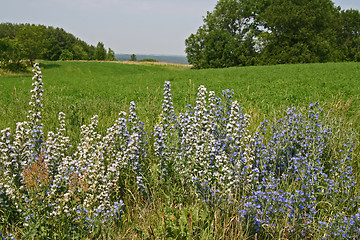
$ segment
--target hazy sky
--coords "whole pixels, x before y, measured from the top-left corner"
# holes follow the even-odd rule
[[[203,16],[205,16],[207,11],[212,11],[218,0],[0,0],[0,22],[25,23],[43,24],[48,26],[61,27],[88,43],[96,46],[97,42],[103,42],[106,48],[110,47],[117,53],[154,54],[166,54],[185,55],[184,51],[185,47],[184,42],[189,35],[195,32],[202,23]],[[351,8],[360,10],[360,0],[334,0],[335,4],[345,8]]]

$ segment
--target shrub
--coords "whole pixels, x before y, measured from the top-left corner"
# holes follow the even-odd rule
[[[3,65],[5,66],[1,67],[12,72],[24,72],[31,71],[28,69],[28,65],[23,61],[17,61],[13,62],[9,62]]]
[[[157,60],[148,58],[146,59],[142,59],[137,62],[160,62]]]

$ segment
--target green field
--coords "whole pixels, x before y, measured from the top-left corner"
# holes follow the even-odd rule
[[[267,116],[277,115],[283,111],[289,106],[304,106],[317,101],[334,110],[349,121],[358,124],[360,112],[360,63],[337,63],[263,66],[219,69],[195,70],[182,66],[136,65],[102,62],[49,62],[45,61],[41,63],[45,91],[43,119],[46,130],[53,129],[56,125],[58,111],[65,111],[71,135],[77,135],[80,125],[88,123],[92,115],[99,114],[100,128],[104,129],[112,124],[119,111],[128,109],[129,101],[135,101],[142,121],[148,126],[152,126],[161,110],[162,88],[165,81],[171,81],[175,110],[182,111],[186,105],[194,102],[198,86],[203,84],[209,90],[215,91],[220,96],[223,89],[234,89],[235,97],[244,108],[244,111],[252,115],[254,121],[259,122]],[[0,128],[10,127],[14,128],[15,122],[25,120],[28,109],[28,102],[30,98],[31,80],[32,74],[8,75],[2,74],[0,78]]]

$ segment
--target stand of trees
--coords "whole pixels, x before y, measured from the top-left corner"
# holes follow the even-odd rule
[[[34,59],[55,60],[115,60],[115,56],[114,51],[109,48],[107,53],[103,43],[99,43],[97,47],[88,44],[61,28],[55,28],[50,26],[27,24],[0,23],[0,67],[12,70],[21,70],[26,68],[24,60],[29,62],[32,66]]]
[[[216,68],[237,66],[295,63],[304,63],[338,61],[360,61],[360,13],[356,10],[342,10],[329,0],[219,0],[213,12],[208,12],[201,27],[185,41],[188,62],[198,68]]]

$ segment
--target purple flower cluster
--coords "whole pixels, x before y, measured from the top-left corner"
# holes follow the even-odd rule
[[[179,129],[179,124],[177,121],[173,106],[170,82],[166,81],[164,87],[164,91],[163,95],[164,97],[162,107],[162,111],[159,122],[154,128],[154,146],[155,154],[160,160],[159,167],[162,177],[165,181],[170,175],[174,174],[174,165],[173,167],[175,153],[178,142],[177,139],[177,133]]]
[[[282,231],[289,236],[308,237],[326,230],[328,237],[353,236],[360,233],[357,208],[358,199],[352,199],[355,183],[351,166],[354,143],[350,138],[346,139],[346,144],[334,150],[334,134],[330,124],[323,123],[320,118],[322,110],[318,103],[312,104],[306,109],[289,108],[282,119],[272,126],[266,120],[260,124],[257,131],[251,135],[248,129],[250,116],[244,114],[236,101],[232,101],[232,91],[224,90],[222,99],[215,96],[214,92],[207,93],[206,87],[200,86],[194,108],[189,105],[187,111],[176,116],[172,106],[170,90],[170,83],[166,81],[164,89],[163,111],[160,122],[155,129],[155,144],[156,156],[161,160],[162,174],[168,178],[175,177],[165,175],[176,174],[186,183],[191,183],[197,186],[197,194],[213,208],[223,201],[227,203],[238,202],[239,220],[249,226],[256,232],[272,232],[280,228],[279,223],[286,225]],[[330,215],[327,211],[328,206],[333,206],[333,211]],[[345,216],[339,221],[341,214]]]
[[[239,212],[242,218],[253,223],[257,231],[261,227],[273,229],[277,227],[275,223],[280,219],[286,222],[287,232],[309,236],[319,230],[313,229],[314,223],[323,217],[326,211],[323,206],[344,206],[343,200],[356,201],[349,199],[354,188],[355,183],[350,162],[351,158],[351,145],[346,145],[335,155],[330,155],[328,151],[332,135],[331,129],[324,126],[319,117],[321,110],[318,103],[310,105],[308,111],[303,113],[293,108],[289,108],[284,118],[279,120],[276,125],[272,126],[270,131],[266,131],[266,123],[261,124],[260,131],[254,134],[252,171],[256,171],[248,185],[249,189],[242,197]],[[335,211],[341,212],[349,208],[342,208],[338,209],[334,207]],[[350,230],[359,234],[359,228]],[[328,219],[329,226],[334,226],[332,222]]]

